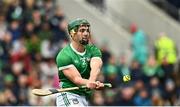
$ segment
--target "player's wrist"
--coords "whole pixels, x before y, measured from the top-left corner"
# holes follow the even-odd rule
[[[95,83],[97,76],[95,75],[91,75],[89,78],[90,81],[94,81]]]
[[[89,78],[89,81],[95,82],[97,80],[95,79]]]

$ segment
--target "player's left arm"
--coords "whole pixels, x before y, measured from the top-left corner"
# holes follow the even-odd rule
[[[96,80],[99,74],[103,63],[101,58],[99,57],[93,57],[92,59],[91,57],[90,65],[91,69],[90,76],[89,80],[93,81],[97,81]]]
[[[104,87],[104,84],[99,81],[97,81],[97,78],[101,70],[101,68],[103,64],[102,59],[101,60],[102,55],[100,49],[98,49],[95,45],[91,47],[92,57],[90,61],[90,66],[91,68],[89,80],[93,82],[93,81],[96,82],[97,86],[96,89],[101,89],[99,88]]]
[[[104,84],[99,81],[96,81],[97,78],[99,74],[103,63],[101,58],[99,57],[93,57],[92,59],[91,57],[90,65],[91,69],[90,76],[89,80],[93,82],[96,82],[96,86],[97,84],[96,89],[100,89],[104,87]]]

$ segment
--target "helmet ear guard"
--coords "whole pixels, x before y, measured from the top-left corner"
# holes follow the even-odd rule
[[[76,33],[74,29],[71,30],[72,33]]]
[[[72,35],[74,35],[76,33],[74,29],[72,29],[69,33],[72,39]]]

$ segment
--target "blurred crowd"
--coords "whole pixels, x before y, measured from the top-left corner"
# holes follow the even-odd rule
[[[68,38],[66,30],[67,23],[63,12],[60,8],[56,6],[56,1],[54,0],[1,0],[0,19],[0,105],[12,105],[10,106],[17,105],[54,105],[54,98],[48,97],[44,97],[42,98],[32,95],[31,90],[34,88],[39,88],[58,87],[58,82],[59,82],[57,74],[58,72],[54,59],[58,51],[68,42]]]
[[[103,66],[102,73],[99,79],[102,81],[112,83],[113,87],[112,89],[107,89],[103,91],[96,91],[92,100],[92,104],[96,105],[107,106],[180,106],[180,80],[179,78],[180,74],[180,70],[178,64],[178,52],[176,47],[176,43],[164,32],[159,33],[156,40],[154,42],[154,46],[152,51],[148,45],[148,39],[147,35],[144,31],[137,27],[135,23],[130,24],[130,31],[132,34],[132,38],[130,46],[130,54],[126,52],[121,54],[117,58],[104,46],[102,47],[103,59],[104,65]],[[131,81],[127,82],[123,82],[122,76],[127,74],[131,76]]]
[[[67,24],[67,20],[61,8],[56,6],[56,0],[2,0],[0,3],[0,77],[0,106],[44,106],[55,106],[55,95],[51,95],[46,97],[39,97],[31,94],[31,90],[34,88],[59,88],[58,70],[56,66],[55,59],[56,55],[69,40],[66,30]],[[91,105],[102,106],[148,106],[176,105],[176,106],[180,105],[180,79],[178,78],[180,75],[180,70],[178,64],[178,55],[175,42],[164,32],[160,33],[157,41],[154,41],[154,54],[151,53],[148,45],[148,40],[145,32],[138,28],[134,22],[130,27],[130,31],[132,34],[131,49],[130,54],[123,53],[118,56],[114,56],[109,50],[107,46],[105,45],[100,46],[103,56],[102,58],[104,63],[101,74],[98,79],[104,82],[108,82],[112,83],[113,87],[102,91],[95,91],[95,92],[91,101]],[[122,76],[126,74],[131,75],[131,82],[122,82]]]

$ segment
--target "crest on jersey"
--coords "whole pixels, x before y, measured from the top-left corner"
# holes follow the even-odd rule
[[[72,99],[73,104],[78,104],[79,103],[78,99]]]
[[[86,57],[81,58],[79,59],[83,62],[82,63],[83,66],[87,64],[90,60],[90,58]]]

